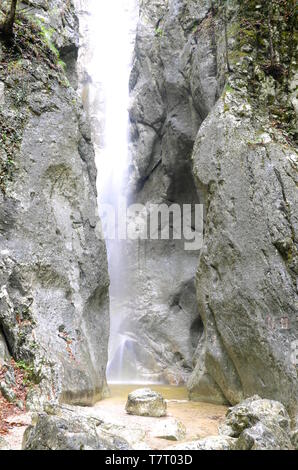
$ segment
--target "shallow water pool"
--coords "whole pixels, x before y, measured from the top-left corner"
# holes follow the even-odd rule
[[[168,416],[176,419],[183,423],[186,429],[186,438],[181,442],[186,442],[203,438],[209,436],[218,434],[218,426],[224,419],[227,410],[226,406],[217,405],[199,402],[192,402],[188,400],[187,388],[183,387],[176,387],[167,385],[109,384],[110,397],[96,404],[95,408],[116,419],[127,427],[141,427],[147,434],[145,441],[150,448],[162,450],[176,443],[156,438],[151,437],[151,431],[154,427],[157,420],[162,420],[168,418],[150,418],[128,415],[125,411],[125,406],[128,394],[132,391],[141,388],[149,388],[162,394],[165,399],[168,400]]]

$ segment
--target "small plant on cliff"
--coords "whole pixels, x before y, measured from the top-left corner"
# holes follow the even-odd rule
[[[55,56],[59,59],[59,52],[55,46],[52,40],[53,34],[54,36],[55,30],[52,28],[46,27],[42,21],[38,19],[39,20],[35,20],[40,29],[40,35],[42,39],[47,46]]]
[[[6,39],[10,39],[13,35],[13,29],[15,21],[16,12],[17,4],[18,0],[11,0],[9,9],[2,24],[0,24],[0,34]]]
[[[229,53],[229,63],[233,73],[238,74],[247,84],[251,101],[256,107],[269,117],[272,127],[281,131],[287,141],[293,143],[297,138],[297,128],[295,118],[295,110],[292,102],[294,95],[296,60],[297,30],[297,12],[295,0],[238,0],[237,14],[234,18],[234,23],[231,24],[230,19],[235,10],[231,8],[227,30]],[[228,0],[223,3],[224,7],[228,4]]]
[[[39,371],[36,371],[36,370],[33,364],[27,363],[25,361],[19,360],[21,361],[15,362],[15,369],[23,371],[23,383],[26,385],[32,385],[39,384],[41,380],[41,379]]]
[[[159,27],[158,26],[155,30],[155,35],[159,37],[162,37],[163,35],[163,30]]]

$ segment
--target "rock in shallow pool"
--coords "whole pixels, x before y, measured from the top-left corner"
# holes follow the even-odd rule
[[[132,392],[128,395],[128,399],[125,407],[127,413],[133,415],[153,417],[161,417],[166,416],[167,412],[167,405],[162,395],[149,389],[139,389]]]

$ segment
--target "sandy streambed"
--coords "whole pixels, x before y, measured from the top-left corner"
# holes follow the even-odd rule
[[[110,397],[89,408],[75,407],[69,407],[72,411],[97,418],[102,422],[102,426],[107,432],[123,437],[136,449],[144,449],[163,450],[176,443],[172,440],[156,437],[156,430],[168,425],[171,430],[174,420],[179,421],[187,431],[180,443],[187,442],[218,434],[218,426],[224,419],[227,408],[223,406],[188,401],[186,388],[156,385],[149,385],[150,389],[160,392],[167,401],[168,407],[168,416],[163,418],[155,418],[134,416],[128,415],[125,411],[125,406],[128,394],[138,388],[144,388],[144,385],[110,385]],[[23,435],[27,426],[31,424],[31,414],[27,413],[9,418],[13,426],[9,433],[3,436],[11,449],[21,451]]]

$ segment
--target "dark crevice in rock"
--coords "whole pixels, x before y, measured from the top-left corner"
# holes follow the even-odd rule
[[[13,351],[11,347],[8,339],[5,332],[5,328],[1,324],[1,319],[0,321],[0,336],[2,333],[2,336],[5,342],[5,344],[9,353],[12,358],[13,356]]]
[[[70,83],[74,89],[77,89],[78,85],[77,67],[78,51],[78,47],[73,44],[62,47],[59,51],[60,55],[60,58],[65,65],[65,69],[66,75]]]
[[[204,326],[201,318],[198,313],[198,316],[193,322],[190,329],[191,337],[191,342],[194,349],[196,349],[200,338],[203,336],[204,332]]]
[[[139,180],[137,188],[137,192],[139,192],[142,190],[146,183],[157,169],[162,163],[162,159],[159,159],[159,160],[154,166],[146,176],[140,180]]]

